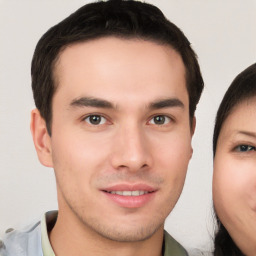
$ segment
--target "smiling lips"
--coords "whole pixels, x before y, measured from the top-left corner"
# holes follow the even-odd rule
[[[116,185],[103,190],[102,191],[111,201],[122,207],[127,208],[138,208],[144,206],[151,201],[154,197],[157,191],[157,190],[153,188],[150,186],[142,184],[137,184],[139,185]]]
[[[108,192],[107,190],[108,193],[115,194],[123,196],[138,196],[150,193],[152,193],[148,191],[136,190],[134,191],[112,191]]]

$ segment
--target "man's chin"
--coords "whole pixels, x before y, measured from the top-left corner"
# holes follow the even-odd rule
[[[161,229],[163,229],[163,225],[161,223],[160,225],[145,227],[145,224],[143,227],[139,227],[139,225],[136,225],[138,226],[133,228],[129,227],[125,227],[121,225],[118,227],[105,227],[97,225],[97,227],[91,227],[97,234],[106,239],[111,240],[117,242],[129,243],[130,242],[139,242],[147,240],[151,238],[155,233]]]

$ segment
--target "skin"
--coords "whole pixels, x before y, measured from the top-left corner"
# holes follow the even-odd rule
[[[256,145],[256,98],[253,98],[248,101],[242,102],[233,110],[224,123],[220,133],[217,145],[216,155],[214,161],[213,190],[213,198],[216,211],[221,221],[228,231],[234,241],[245,255],[251,256],[256,255],[256,166],[256,153],[255,149]]]
[[[52,136],[48,135],[45,123],[37,110],[32,111],[31,130],[39,159],[43,165],[54,168],[57,184],[59,211],[58,219],[50,235],[50,240],[56,255],[84,255],[85,251],[95,255],[161,255],[163,236],[164,221],[175,205],[182,191],[189,161],[192,155],[191,140],[195,124],[194,120],[192,126],[189,121],[189,102],[185,79],[185,68],[181,58],[171,47],[135,39],[128,40],[108,37],[69,46],[60,54],[54,73],[58,88],[53,98]],[[103,190],[120,184],[124,186],[142,185],[150,186],[154,191],[147,202],[136,206],[122,206],[111,200]],[[90,115],[96,115],[100,122],[96,125],[91,123]],[[160,125],[157,121],[157,117],[163,121]]]

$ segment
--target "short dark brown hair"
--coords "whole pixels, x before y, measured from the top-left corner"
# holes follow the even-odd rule
[[[103,37],[112,36],[118,37],[126,39],[135,38],[152,41],[160,44],[169,45],[179,53],[184,63],[186,71],[186,84],[189,96],[189,108],[190,118],[192,121],[196,107],[201,95],[204,85],[196,55],[191,47],[190,43],[181,30],[175,25],[166,19],[162,12],[155,6],[137,1],[127,0],[110,0],[87,4],[82,7],[58,24],[49,29],[42,37],[37,44],[32,61],[32,65],[31,69],[33,94],[36,107],[39,109],[41,116],[45,119],[49,135],[51,130],[52,108],[52,98],[56,88],[54,81],[53,71],[57,59],[60,53],[66,46],[76,42],[86,41]]]

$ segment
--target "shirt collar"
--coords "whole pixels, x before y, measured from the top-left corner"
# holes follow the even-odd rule
[[[188,255],[185,249],[166,231],[164,231],[164,252],[163,256],[175,255],[176,256],[188,256]]]
[[[55,256],[55,255],[49,240],[48,231],[51,230],[55,223],[57,218],[58,212],[56,211],[51,211],[44,214],[41,220],[41,240],[42,244],[43,256]]]

